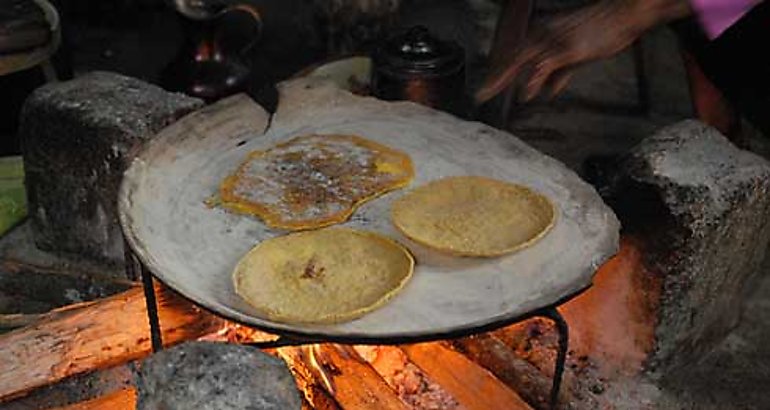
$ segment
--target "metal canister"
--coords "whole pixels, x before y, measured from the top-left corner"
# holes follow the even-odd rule
[[[373,56],[373,64],[371,84],[373,93],[376,97],[386,100],[408,100],[459,115],[463,115],[467,105],[464,50],[455,43],[437,39],[424,26],[417,26],[388,40],[378,47]]]

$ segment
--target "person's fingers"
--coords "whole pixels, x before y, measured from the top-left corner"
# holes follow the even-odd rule
[[[475,99],[477,103],[482,103],[492,98],[502,91],[516,79],[531,60],[537,55],[542,52],[540,46],[524,48],[513,60],[512,62],[497,69],[490,73],[486,78],[475,94]]]
[[[482,103],[491,99],[506,88],[519,74],[524,64],[521,60],[516,59],[509,65],[501,69],[496,70],[487,75],[484,81],[475,94],[475,99],[477,103]]]
[[[531,76],[527,83],[525,93],[525,101],[529,101],[538,95],[546,84],[552,82],[554,78],[553,75],[563,70],[571,64],[576,58],[571,51],[557,48],[547,55],[541,60],[536,62]]]
[[[563,91],[567,86],[571,80],[573,76],[573,72],[571,68],[565,68],[558,71],[552,75],[548,85],[550,89],[549,96],[551,99],[555,97]]]

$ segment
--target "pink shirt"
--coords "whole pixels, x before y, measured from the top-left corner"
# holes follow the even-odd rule
[[[727,29],[734,24],[755,5],[763,0],[690,0],[692,6],[700,22],[710,39],[714,39],[723,33]]]

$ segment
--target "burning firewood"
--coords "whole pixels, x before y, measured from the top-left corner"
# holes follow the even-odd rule
[[[51,410],[98,410],[102,409],[119,410],[134,410],[136,407],[136,391],[132,388],[125,389],[122,389],[110,394],[93,399],[63,407],[56,408]]]
[[[452,346],[472,360],[491,372],[499,379],[522,396],[525,401],[537,410],[549,409],[549,398],[552,380],[527,361],[517,356],[501,341],[491,334],[482,334],[452,341]],[[568,389],[561,389],[559,399],[559,408],[569,408],[575,401]]]
[[[306,382],[314,386],[322,385],[326,392],[333,396],[343,409],[356,409],[409,410],[408,406],[401,401],[395,393],[375,371],[362,359],[358,355],[352,347],[333,344],[317,344],[298,347],[285,347],[278,349],[279,353],[287,362],[295,374],[301,374],[300,387]],[[306,397],[316,409],[325,407],[318,407],[305,388]]]
[[[304,400],[310,408],[317,410],[339,410],[340,408],[336,401],[327,392],[322,384],[321,380],[316,379],[308,356],[309,352],[307,347],[283,347],[276,350],[277,354],[286,362],[295,378],[299,388],[304,394]]]
[[[396,346],[378,345],[373,346],[361,345],[354,347],[361,357],[369,363],[398,395],[406,403],[416,410],[457,410],[464,409],[450,394],[437,383],[429,378],[425,373],[411,362],[403,351]]]
[[[72,375],[104,368],[146,356],[151,350],[145,299],[141,288],[135,287],[127,291],[95,302],[83,309],[76,309],[28,327],[19,329],[0,336],[0,357],[4,358],[0,363],[0,402],[23,395],[35,388],[54,383]],[[159,286],[157,290],[160,319],[164,342],[169,345],[203,336],[221,329],[224,321],[201,310],[169,290]]]
[[[464,407],[469,410],[496,409],[532,409],[529,405],[517,394],[486,370],[478,366],[460,353],[451,349],[440,343],[424,343],[401,346],[408,358],[451,394]]]

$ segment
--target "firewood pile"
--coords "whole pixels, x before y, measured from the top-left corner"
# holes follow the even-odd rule
[[[546,409],[551,380],[549,375],[515,354],[501,339],[504,330],[456,340],[395,346],[354,346],[334,344],[313,344],[264,350],[284,360],[291,371],[302,394],[304,409],[484,409],[497,408],[520,409]],[[0,336],[0,405],[10,408],[67,409],[133,409],[136,405],[137,390],[134,372],[152,352],[144,294],[140,286],[135,285],[110,297],[62,307],[45,314],[16,316],[5,324],[17,328]],[[274,336],[232,323],[199,308],[160,284],[156,283],[159,318],[165,347],[192,340],[232,343],[244,343],[274,340]],[[574,408],[580,402],[571,390],[569,376],[566,388],[562,389],[559,408]],[[546,367],[553,364],[547,359],[540,364]],[[546,352],[543,357],[554,356]]]

